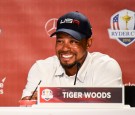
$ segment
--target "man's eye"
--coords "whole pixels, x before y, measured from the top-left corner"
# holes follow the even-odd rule
[[[72,40],[70,43],[74,44],[78,44],[80,42]]]
[[[62,43],[62,40],[57,40],[56,42],[58,43]]]

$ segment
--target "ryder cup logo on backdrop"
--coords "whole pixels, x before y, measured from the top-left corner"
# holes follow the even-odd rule
[[[41,96],[43,100],[44,99],[46,101],[48,101],[53,98],[53,94],[52,90],[48,89],[44,89],[42,92]]]
[[[130,45],[131,44],[135,41],[135,12],[134,12],[130,10],[125,9],[123,10],[122,10],[118,12],[113,15],[112,16],[110,21],[111,25],[111,29],[108,29],[109,35],[110,38],[113,39],[117,40],[121,45],[126,46]]]

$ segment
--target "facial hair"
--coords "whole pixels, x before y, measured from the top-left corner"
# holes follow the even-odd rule
[[[64,64],[60,62],[63,68],[68,68],[69,69],[75,66],[77,62],[75,62],[71,64]]]

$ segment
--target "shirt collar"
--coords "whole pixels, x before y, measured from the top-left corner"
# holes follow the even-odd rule
[[[84,82],[87,71],[90,57],[91,56],[89,52],[88,52],[85,60],[82,66],[81,67],[78,72],[77,78],[82,82]],[[59,65],[56,70],[55,76],[58,77],[56,76],[63,77],[65,73],[65,71],[59,62]]]
[[[90,58],[91,56],[89,52],[88,51],[87,56],[83,64],[79,70],[78,73],[77,78],[82,82],[84,82],[88,68],[88,66],[90,62],[88,61],[92,58]]]
[[[65,73],[65,71],[59,62],[58,68],[57,66],[55,74],[56,78],[57,76],[62,77]]]

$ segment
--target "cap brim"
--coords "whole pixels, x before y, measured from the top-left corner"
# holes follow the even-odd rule
[[[70,35],[74,38],[78,40],[80,40],[86,37],[85,36],[85,35],[82,34],[73,30],[69,29],[66,29],[62,28],[64,29],[59,29],[55,32],[50,35],[50,37],[51,37],[57,34],[58,33],[62,32],[66,33]]]

